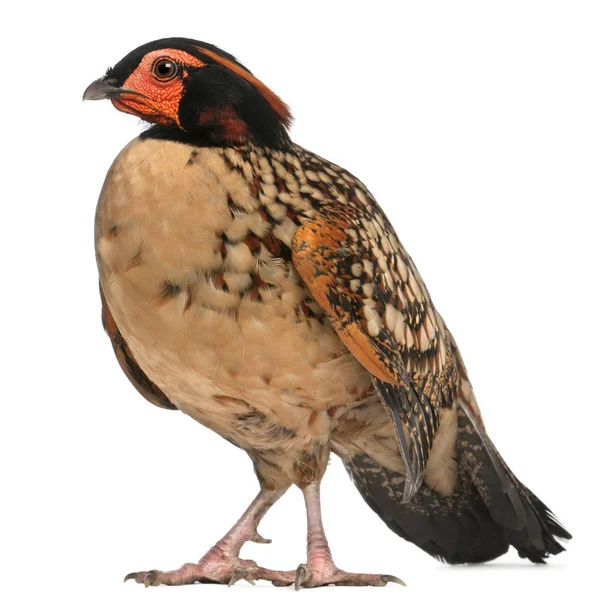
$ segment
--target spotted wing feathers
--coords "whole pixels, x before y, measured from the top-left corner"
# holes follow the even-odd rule
[[[447,333],[443,322],[433,307],[428,293],[411,260],[404,250],[386,217],[368,193],[358,188],[348,195],[349,202],[325,205],[296,232],[293,242],[293,262],[315,298],[328,315],[339,336],[359,362],[372,374],[379,394],[395,425],[406,470],[405,502],[409,500],[420,486],[432,443],[439,424],[439,410],[453,403],[456,376],[454,362],[448,352]]]

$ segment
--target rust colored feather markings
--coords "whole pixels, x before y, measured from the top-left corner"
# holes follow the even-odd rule
[[[212,282],[215,288],[219,290],[226,291],[228,291],[228,287],[225,281],[224,274],[221,272],[216,272],[212,277]]]
[[[244,139],[247,134],[247,126],[245,122],[238,117],[234,110],[227,108],[206,108],[200,114],[200,123],[204,128],[213,124],[221,128],[223,139],[230,141],[238,142]]]
[[[248,248],[252,254],[259,252],[261,245],[261,241],[257,238],[253,236],[246,236],[248,237],[244,238],[243,242]]]
[[[104,237],[108,240],[112,240],[116,238],[119,232],[119,227],[118,225],[114,225],[109,228]]]

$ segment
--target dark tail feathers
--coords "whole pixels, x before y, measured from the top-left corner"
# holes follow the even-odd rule
[[[345,466],[364,499],[392,530],[405,539],[414,543],[432,556],[452,564],[485,562],[504,554],[511,544],[518,550],[520,557],[539,563],[565,549],[556,539],[570,539],[571,535],[561,526],[547,507],[516,478],[504,462],[485,432],[463,403],[458,406],[459,433],[457,443],[458,481],[454,494],[448,497],[442,495],[423,484],[410,502],[402,504],[405,475],[388,470],[365,455],[356,455],[344,460]]]

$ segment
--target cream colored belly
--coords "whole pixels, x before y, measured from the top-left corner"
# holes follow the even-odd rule
[[[274,422],[297,431],[307,431],[312,412],[325,412],[330,407],[353,403],[370,384],[370,379],[328,329],[320,326],[312,328],[305,322],[295,323],[274,306],[276,314],[270,316],[265,305],[256,306],[245,300],[236,311],[222,313],[193,304],[186,312],[183,293],[162,307],[139,294],[131,283],[118,277],[108,282],[105,294],[113,315],[137,362],[150,378],[176,406],[199,421],[228,437],[234,438],[234,415],[252,408],[262,412]],[[242,406],[228,399],[240,400],[246,403]],[[318,421],[318,432],[326,433]]]
[[[327,409],[356,402],[370,385],[370,377],[347,351],[328,323],[302,315],[296,310],[307,294],[293,268],[280,269],[271,261],[255,266],[236,239],[227,258],[221,256],[219,233],[230,230],[234,223],[226,202],[228,191],[239,201],[239,185],[228,176],[214,151],[202,150],[195,159],[189,147],[171,143],[146,141],[131,143],[116,160],[106,180],[98,206],[96,224],[96,243],[101,285],[114,318],[140,367],[177,407],[209,427],[242,445],[265,446],[273,443],[262,430],[258,441],[250,430],[243,433],[247,440],[240,439],[239,415],[260,411],[273,423],[326,443],[329,432]],[[273,285],[255,301],[238,293],[242,280],[259,272]],[[223,291],[215,287],[210,274],[223,267],[230,289]],[[225,175],[230,184],[221,184]]]

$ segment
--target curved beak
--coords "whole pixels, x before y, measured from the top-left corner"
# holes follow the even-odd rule
[[[135,91],[117,87],[112,80],[109,80],[103,77],[96,80],[87,87],[83,95],[83,101],[88,100],[92,100],[113,99],[125,94],[129,94],[141,97],[146,97],[142,94]]]

